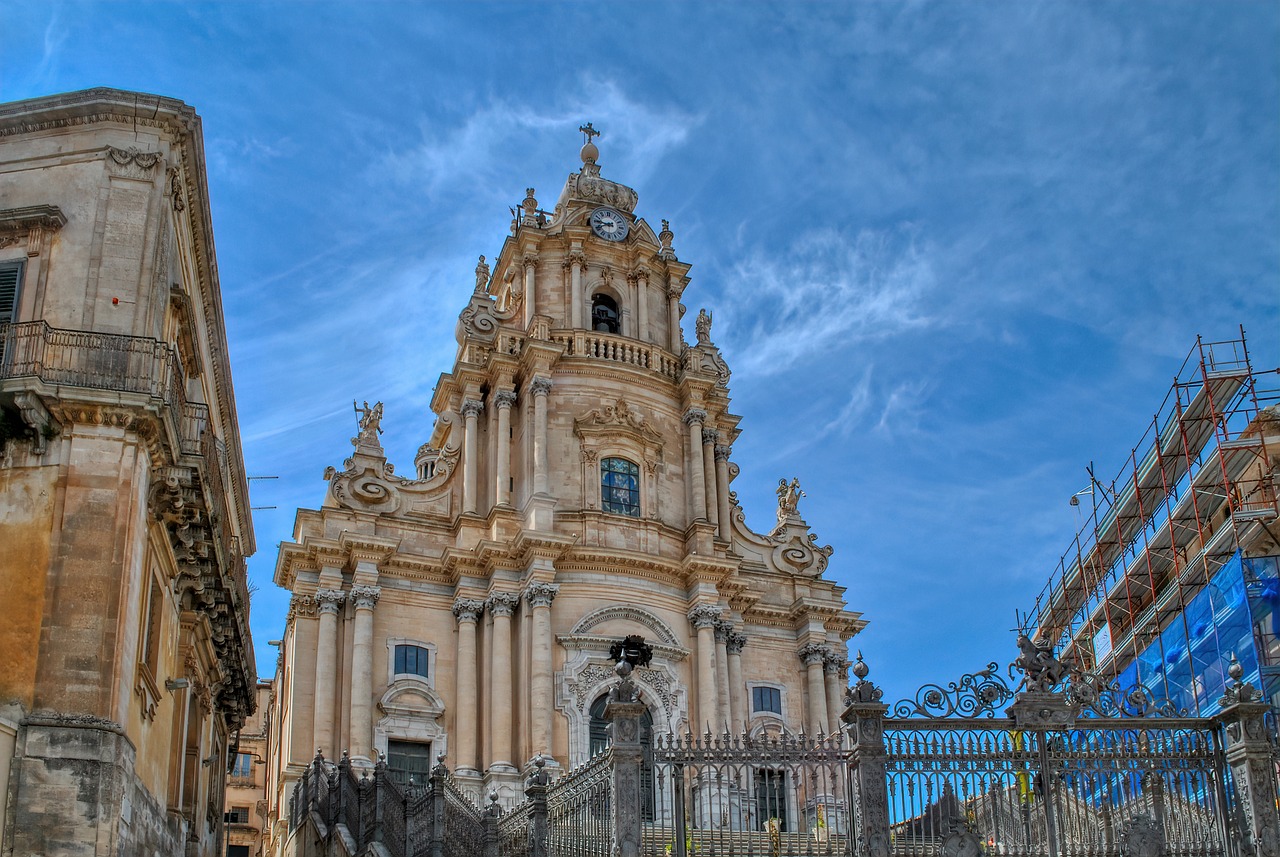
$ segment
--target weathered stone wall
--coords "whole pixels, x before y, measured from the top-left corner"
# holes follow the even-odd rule
[[[6,854],[48,857],[113,857],[127,855],[176,855],[182,853],[182,824],[166,815],[163,805],[134,776],[135,749],[118,725],[88,717],[66,717],[29,715],[20,729],[18,755],[14,761],[13,810],[8,821]]]

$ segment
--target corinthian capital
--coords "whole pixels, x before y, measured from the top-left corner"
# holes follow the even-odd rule
[[[459,599],[454,604],[452,610],[454,615],[459,623],[468,622],[478,622],[480,614],[484,611],[485,602],[480,600],[466,599]]]
[[[320,613],[335,615],[339,612],[341,605],[346,601],[346,593],[337,589],[318,589],[313,597]]]
[[[706,411],[698,408],[689,408],[683,416],[683,422],[687,425],[691,425],[694,423],[704,423],[707,417]]]
[[[531,607],[549,607],[558,593],[559,586],[551,583],[532,583],[525,589],[525,598]]]
[[[811,643],[804,646],[796,653],[805,666],[810,666],[823,663],[831,650],[828,647]]]
[[[515,404],[517,398],[515,392],[511,391],[500,391],[494,394],[494,405],[500,409],[508,409]]]
[[[484,407],[482,402],[477,400],[469,399],[462,403],[460,411],[464,418],[474,416],[478,417],[483,411]]]
[[[528,389],[529,393],[536,397],[539,396],[546,396],[551,391],[552,383],[550,379],[539,376],[530,381],[528,385]]]
[[[745,634],[738,632],[734,632],[729,635],[727,642],[727,650],[729,654],[739,654],[747,643],[748,639]]]
[[[719,432],[714,429],[708,429],[704,428],[702,432],[702,440],[704,445],[715,445],[719,439]]]
[[[731,451],[731,446],[717,443],[714,448],[714,456],[716,460],[722,460],[726,461],[729,459]]]
[[[351,588],[349,596],[352,600],[356,609],[373,609],[380,597],[381,592],[381,588],[377,586],[365,585],[356,585]]]
[[[719,608],[711,605],[697,605],[688,612],[688,619],[696,629],[710,628],[715,629],[719,623],[721,612]]]
[[[506,593],[498,592],[490,595],[486,602],[489,612],[496,617],[508,617],[512,616],[521,599],[517,593]]]

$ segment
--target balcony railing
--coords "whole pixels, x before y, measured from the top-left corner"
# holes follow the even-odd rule
[[[53,328],[43,321],[0,325],[0,381],[21,378],[34,378],[47,385],[142,395],[159,401],[166,428],[183,455],[201,454],[201,438],[208,423],[208,411],[206,405],[188,402],[185,391],[185,375],[175,348],[164,342],[150,338]]]
[[[562,329],[550,331],[551,340],[565,346],[567,356],[597,358],[654,371],[673,379],[677,378],[681,364],[677,356],[656,345],[623,336],[595,331]]]

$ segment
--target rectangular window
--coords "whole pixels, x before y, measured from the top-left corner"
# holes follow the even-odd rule
[[[426,678],[428,674],[428,659],[429,651],[423,647],[411,645],[396,645],[394,653],[395,674],[417,675]]]
[[[433,761],[431,757],[431,744],[427,742],[418,742],[391,740],[388,742],[387,763],[389,773],[393,780],[401,784],[406,784],[411,777],[416,785],[425,785],[429,779]]]
[[[152,578],[147,607],[147,615],[143,647],[145,663],[150,670],[154,679],[158,666],[161,613],[163,602],[163,593],[158,583]]]
[[[231,776],[238,778],[248,778],[252,776],[252,756],[249,754],[241,753],[237,755],[232,767]]]
[[[236,806],[227,811],[224,816],[225,823],[246,825],[250,823],[249,816],[249,807]]]
[[[769,712],[781,715],[782,710],[780,688],[757,686],[752,689],[753,712]]]
[[[237,845],[229,844],[227,847],[227,857],[250,857],[250,846],[246,845]]]
[[[17,304],[19,288],[21,283],[24,264],[21,260],[20,261],[0,262],[0,325],[11,323],[17,320]]]
[[[780,831],[787,832],[786,772],[782,770],[763,769],[755,771],[756,807],[759,829],[766,830],[769,819],[777,819]]]

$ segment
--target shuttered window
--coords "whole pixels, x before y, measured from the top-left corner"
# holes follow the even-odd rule
[[[0,262],[0,324],[7,324],[16,320],[17,308],[18,289],[22,279],[23,261],[13,261],[11,262]]]

